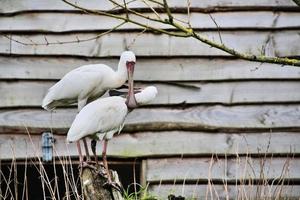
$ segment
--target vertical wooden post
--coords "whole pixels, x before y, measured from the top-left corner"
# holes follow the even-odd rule
[[[124,200],[121,193],[117,190],[115,188],[111,188],[103,187],[103,185],[107,182],[107,178],[101,174],[104,172],[101,166],[98,170],[94,169],[86,167],[85,166],[82,170],[81,177],[83,192],[84,199],[89,200]],[[113,181],[121,185],[118,176],[117,172],[113,171],[111,171]]]

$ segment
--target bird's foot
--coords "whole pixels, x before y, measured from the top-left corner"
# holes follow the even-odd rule
[[[94,166],[91,162],[92,161],[88,161],[86,162],[81,162],[78,167],[79,169],[88,168],[95,170],[97,170],[97,167]]]
[[[84,163],[86,163],[90,165],[96,165],[96,162],[92,160],[88,160]]]
[[[123,195],[124,189],[122,186],[115,182],[111,181],[107,181],[107,182],[103,184],[103,187],[108,189],[109,188],[114,189],[118,191]]]

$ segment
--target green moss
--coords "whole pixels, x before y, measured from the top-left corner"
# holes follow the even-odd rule
[[[118,154],[119,156],[126,157],[135,157],[142,154],[141,151],[140,151],[137,149],[127,148],[129,149],[126,149],[120,152],[120,154]]]

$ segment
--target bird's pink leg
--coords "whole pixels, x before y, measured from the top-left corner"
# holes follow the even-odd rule
[[[110,183],[112,183],[112,180],[109,172],[107,160],[106,153],[107,148],[108,140],[104,139],[103,145],[102,156],[104,166],[107,174],[109,184]]]
[[[83,158],[81,148],[80,141],[78,141],[80,140],[76,141],[77,148],[79,155],[79,159],[81,167],[83,164]]]
[[[118,183],[112,182],[112,180],[111,176],[109,172],[107,160],[106,156],[106,152],[107,148],[108,140],[104,139],[103,146],[102,156],[103,158],[103,162],[107,176],[108,181],[102,186],[109,185],[111,187],[112,187],[117,190],[122,194],[123,190],[124,190],[121,185],[116,184]]]
[[[84,147],[86,152],[87,160],[88,163],[90,161],[90,157],[88,148],[86,138],[83,138]]]

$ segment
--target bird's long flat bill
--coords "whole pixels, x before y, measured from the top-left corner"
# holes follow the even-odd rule
[[[126,100],[127,105],[129,108],[133,108],[137,107],[137,104],[134,93],[134,83],[133,76],[134,72],[135,62],[126,62],[127,69],[128,75],[128,91],[127,102]]]

